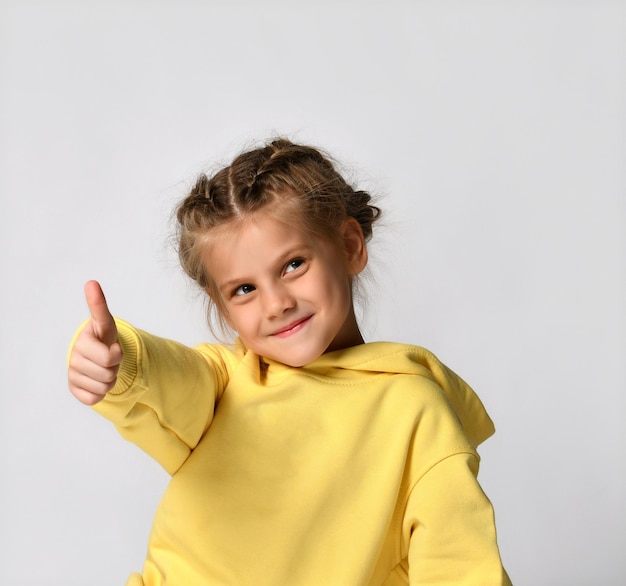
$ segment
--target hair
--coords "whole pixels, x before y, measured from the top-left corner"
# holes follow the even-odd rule
[[[208,319],[210,327],[215,334],[212,316],[215,316],[222,332],[229,331],[219,310],[219,295],[205,267],[205,251],[219,236],[221,227],[231,222],[244,220],[270,204],[275,215],[282,220],[299,226],[312,236],[326,239],[338,245],[339,228],[347,217],[353,217],[359,223],[366,242],[372,237],[372,226],[380,214],[379,208],[371,204],[372,197],[366,191],[356,190],[339,174],[329,155],[311,146],[300,145],[279,137],[262,146],[239,154],[230,165],[223,168],[210,177],[205,174],[200,175],[187,197],[176,207],[178,252],[183,269],[209,296]]]

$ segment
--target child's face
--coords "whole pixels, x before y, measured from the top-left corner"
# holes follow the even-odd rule
[[[229,225],[215,242],[206,256],[207,269],[218,290],[217,303],[231,327],[236,330],[245,345],[259,355],[295,367],[307,364],[327,352],[363,343],[353,312],[350,277],[363,269],[367,259],[361,232],[356,221],[347,221],[341,229],[346,245],[345,254],[330,243],[319,239],[314,239],[301,229],[273,218],[270,212],[260,211],[242,223]]]

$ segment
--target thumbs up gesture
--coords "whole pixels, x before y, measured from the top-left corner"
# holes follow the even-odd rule
[[[88,405],[93,405],[101,401],[114,386],[117,378],[117,374],[123,355],[119,344],[115,322],[108,308],[107,303],[99,283],[95,281],[88,281],[85,286],[85,297],[92,317],[77,337],[71,351],[69,362],[68,377],[70,391],[80,401]]]

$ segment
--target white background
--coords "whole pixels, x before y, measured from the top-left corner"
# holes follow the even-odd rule
[[[81,287],[89,277],[101,280],[113,311],[141,328],[191,344],[209,339],[198,294],[183,277],[171,245],[171,210],[201,170],[228,159],[255,140],[277,133],[322,146],[335,155],[359,185],[377,193],[386,215],[371,244],[372,261],[365,329],[367,338],[412,342],[430,348],[475,387],[495,421],[499,432],[482,447],[481,482],[495,505],[502,557],[515,585],[612,585],[625,583],[626,503],[625,375],[626,329],[626,3],[595,1],[494,2],[462,1],[180,1],[176,2],[3,0],[0,4],[0,325],[1,397],[0,420],[0,583],[10,585],[122,585],[130,572],[141,569],[152,515],[167,481],[166,473],[135,447],[120,440],[112,426],[72,398],[66,388],[65,353],[73,331],[87,315]]]

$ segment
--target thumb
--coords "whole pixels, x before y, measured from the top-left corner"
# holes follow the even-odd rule
[[[93,331],[97,338],[104,343],[109,346],[117,342],[117,330],[114,319],[110,312],[103,292],[99,283],[93,280],[86,283],[84,290],[86,299],[91,315]]]

